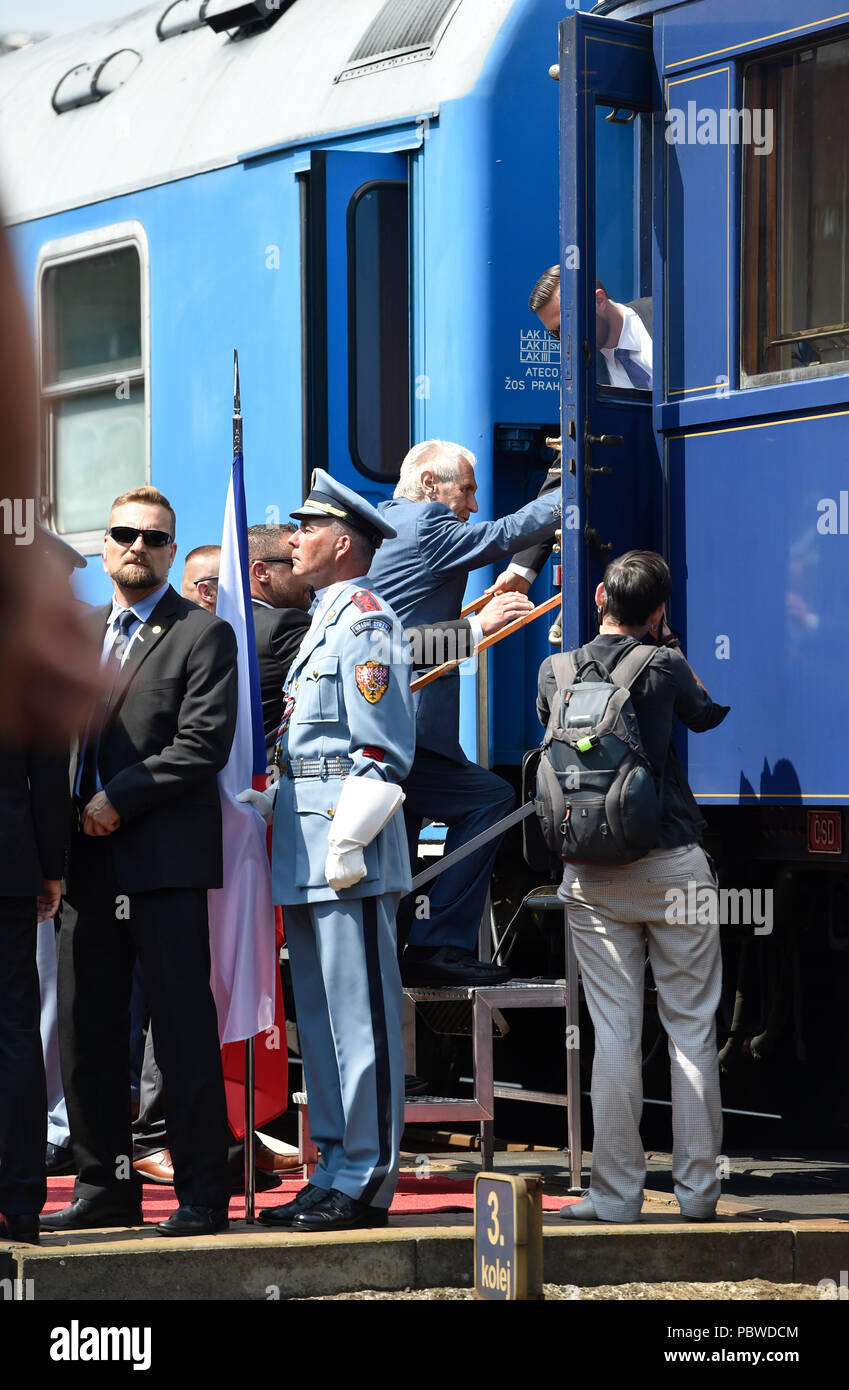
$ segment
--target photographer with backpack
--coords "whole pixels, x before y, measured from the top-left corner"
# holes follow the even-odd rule
[[[564,1219],[634,1222],[641,1211],[646,1168],[639,1130],[642,1107],[641,1039],[647,951],[657,989],[659,1016],[669,1038],[674,1142],[672,1164],[675,1193],[684,1219],[711,1220],[720,1190],[715,1161],[721,1150],[721,1108],[714,1018],[720,995],[721,971],[718,914],[708,924],[670,909],[670,902],[699,902],[699,890],[715,888],[715,875],[700,842],[705,825],[672,741],[674,715],[695,733],[713,729],[729,710],[714,703],[685,660],[666,621],[665,604],[671,588],[669,569],[660,554],[633,550],[612,561],[596,591],[600,635],[577,651],[548,658],[540,669],[537,709],[546,731],[537,780],[537,809],[548,844],[565,861],[561,888],[595,1035],[592,1093],[594,1137],[591,1183],[586,1197],[562,1210]]]

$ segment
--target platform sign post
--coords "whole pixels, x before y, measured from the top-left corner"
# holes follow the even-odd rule
[[[476,1298],[488,1301],[529,1301],[542,1299],[542,1215],[541,1198],[543,1179],[537,1175],[522,1177],[479,1172],[474,1182],[475,1214],[475,1232],[474,1251]]]

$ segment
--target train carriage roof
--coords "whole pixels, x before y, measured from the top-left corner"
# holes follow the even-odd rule
[[[339,81],[387,0],[295,0],[271,28],[236,41],[205,26],[160,41],[156,27],[170,3],[160,0],[118,21],[101,22],[0,58],[0,185],[5,219],[15,223],[232,163],[251,151],[308,142],[338,132],[416,118],[473,89],[495,37],[517,0],[461,0],[457,6],[430,3],[430,13],[450,18],[433,56],[422,62],[401,57]],[[118,50],[134,50],[142,59],[120,58],[129,74],[122,85],[100,100],[57,113],[51,104],[58,84],[78,64],[97,65]],[[412,38],[423,13],[408,0],[391,0]]]

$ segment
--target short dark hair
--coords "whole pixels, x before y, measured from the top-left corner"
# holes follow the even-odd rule
[[[537,313],[547,304],[560,284],[560,266],[558,264],[551,267],[540,276],[531,293],[529,300],[529,307],[532,312]]]
[[[278,547],[284,536],[294,533],[299,528],[290,521],[278,524],[268,524],[262,523],[249,527],[247,531],[249,563],[267,556],[269,544]]]
[[[352,553],[360,559],[363,574],[367,574],[376,554],[377,544],[357,528],[349,523],[333,520],[329,524],[335,535],[347,535],[350,541]]]
[[[616,622],[628,626],[639,626],[665,602],[671,591],[671,578],[668,566],[660,555],[653,551],[632,550],[614,559],[606,568],[603,579],[605,597],[604,610],[606,615]]]

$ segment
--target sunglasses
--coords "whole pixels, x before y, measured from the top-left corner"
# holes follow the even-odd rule
[[[257,557],[262,563],[269,564],[280,564],[292,567],[293,566],[293,562],[291,558],[276,557]]]
[[[142,537],[145,546],[151,548],[160,548],[170,543],[173,538],[169,533],[154,529],[139,529],[127,526],[116,526],[107,529],[106,535],[110,537],[118,544],[125,547],[133,545],[138,538]]]
[[[554,338],[558,343],[560,340],[560,331],[559,326],[555,328],[549,329],[547,331],[550,337]]]
[[[201,578],[196,581],[193,581],[193,586],[197,588],[202,583],[213,584],[218,585],[219,579],[217,575],[215,576],[206,576]]]

